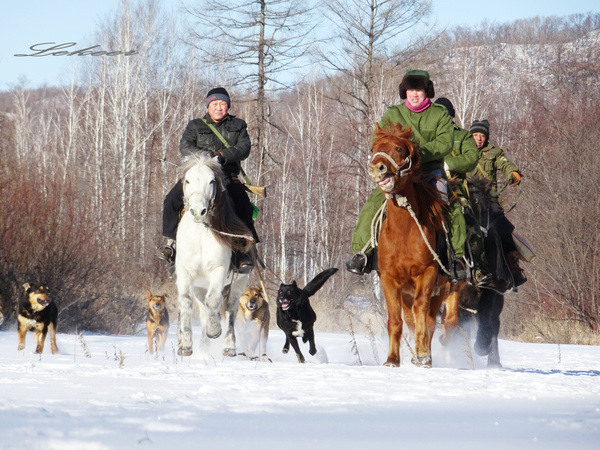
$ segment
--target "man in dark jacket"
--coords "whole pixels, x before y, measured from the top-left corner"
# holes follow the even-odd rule
[[[253,235],[255,242],[259,241],[253,222],[254,207],[251,203],[244,187],[238,178],[241,168],[239,163],[249,156],[251,145],[245,121],[229,114],[231,102],[228,92],[221,86],[208,91],[206,102],[208,111],[202,119],[195,119],[189,122],[182,136],[179,148],[181,155],[185,157],[198,152],[206,152],[220,160],[226,179],[226,189],[233,202],[237,215],[246,225]],[[163,235],[168,238],[167,244],[159,248],[158,257],[169,262],[171,272],[174,264],[176,234],[180,213],[183,207],[183,187],[180,179],[166,196],[163,206]],[[240,273],[249,273],[254,265],[250,254],[234,254],[234,264]],[[209,125],[213,126],[221,136],[216,135]]]
[[[489,120],[474,120],[471,125],[470,130],[479,150],[479,159],[476,170],[470,174],[482,176],[492,182],[490,209],[490,221],[499,234],[516,286],[524,284],[527,280],[519,264],[519,255],[511,234],[515,227],[507,218],[497,198],[497,171],[501,171],[510,186],[515,186],[521,183],[521,175],[517,166],[506,158],[503,149],[493,146],[489,141]]]

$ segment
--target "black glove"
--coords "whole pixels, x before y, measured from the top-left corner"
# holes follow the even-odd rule
[[[210,151],[211,155],[214,159],[216,157],[219,163],[222,164],[223,164],[223,158],[221,153],[213,151]]]

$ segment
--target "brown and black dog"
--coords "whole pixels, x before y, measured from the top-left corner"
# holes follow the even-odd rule
[[[22,285],[25,290],[25,297],[19,306],[18,317],[18,350],[23,350],[25,347],[25,338],[27,331],[33,330],[37,346],[35,352],[41,354],[43,350],[46,336],[49,331],[50,337],[51,350],[53,354],[58,353],[58,348],[56,342],[56,337],[58,308],[49,295],[49,290],[47,286],[40,284],[26,283]]]
[[[247,287],[239,300],[238,312],[236,318],[236,326],[240,340],[240,346],[243,350],[243,354],[251,359],[255,359],[259,358],[268,360],[266,353],[266,347],[269,333],[270,317],[269,305],[263,295],[262,289],[257,287]]]
[[[160,296],[155,296],[148,290],[146,290],[149,309],[146,323],[147,329],[148,348],[150,354],[154,354],[154,340],[156,337],[156,348],[160,351],[164,350],[164,346],[166,341],[169,327],[169,317],[166,305],[167,293]]]

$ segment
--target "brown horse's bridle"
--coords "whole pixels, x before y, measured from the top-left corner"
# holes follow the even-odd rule
[[[411,171],[412,165],[412,160],[408,155],[403,161],[402,165],[398,165],[392,157],[386,153],[380,152],[376,152],[372,157],[371,161],[373,161],[376,156],[382,156],[386,158],[393,166],[396,171],[395,175],[399,177],[403,177],[407,175]],[[400,149],[396,149],[399,153],[400,153]],[[404,167],[408,165],[405,169]]]

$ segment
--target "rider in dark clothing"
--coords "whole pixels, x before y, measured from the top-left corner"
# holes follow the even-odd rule
[[[228,92],[222,87],[211,89],[206,97],[208,111],[203,119],[195,119],[189,122],[182,136],[179,147],[181,155],[185,157],[197,152],[207,152],[212,156],[218,157],[226,178],[226,189],[233,202],[235,210],[238,216],[246,225],[252,233],[256,243],[259,241],[254,225],[253,218],[254,207],[251,203],[244,187],[238,178],[241,169],[239,164],[249,156],[251,145],[245,121],[228,113],[231,102]],[[168,238],[167,244],[159,248],[158,257],[166,260],[172,265],[174,261],[175,249],[175,241],[180,212],[183,208],[183,184],[179,180],[165,198],[163,206],[163,235]],[[234,262],[241,273],[247,273],[252,269],[253,263],[251,254],[234,254]],[[208,124],[215,127],[227,143],[227,145],[215,134]]]
[[[519,255],[512,236],[514,226],[505,215],[496,195],[497,189],[497,170],[503,174],[509,186],[516,186],[521,183],[521,174],[517,166],[506,158],[503,149],[493,146],[489,141],[489,120],[474,120],[470,128],[471,132],[479,150],[479,159],[476,170],[470,174],[481,176],[492,182],[491,192],[492,196],[489,209],[490,221],[498,233],[515,282],[515,286],[519,286],[525,283],[527,279],[519,264]]]

